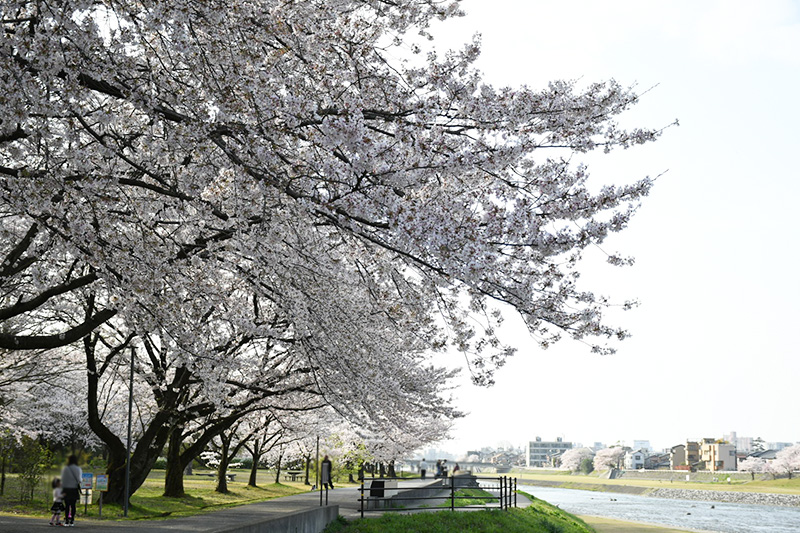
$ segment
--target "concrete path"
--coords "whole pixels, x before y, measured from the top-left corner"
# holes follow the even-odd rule
[[[74,529],[97,531],[120,531],[136,533],[183,532],[226,533],[248,526],[279,519],[287,515],[319,507],[319,493],[305,493],[183,518],[156,520],[117,521],[107,520],[82,520],[79,516],[76,520]],[[51,528],[47,519],[14,518],[0,515],[0,533],[27,533]],[[348,503],[350,507],[356,508],[358,493],[357,489],[337,489],[329,492],[329,506],[336,506],[339,502]],[[284,528],[274,528],[266,531],[283,532]]]
[[[79,516],[73,529],[97,531],[123,531],[127,533],[187,532],[224,533],[243,531],[258,531],[256,524],[262,524],[281,519],[289,515],[320,507],[320,492],[309,492],[241,506],[184,518],[156,520],[118,521],[90,519],[82,520]],[[327,492],[327,507],[338,507],[330,510],[349,519],[360,518],[360,488],[347,487],[335,489]],[[35,519],[0,516],[0,533],[28,533],[52,528],[45,518]],[[400,483],[399,489],[411,489],[433,484],[434,480],[411,479]],[[419,511],[395,511],[404,513],[411,512],[425,512],[446,509],[437,509],[436,505],[448,499],[430,500],[430,509]],[[285,525],[270,527],[260,530],[281,533],[287,530]],[[517,496],[518,507],[526,507],[530,502],[523,496]],[[375,511],[364,514],[366,517],[379,515]],[[323,506],[325,503],[325,496],[323,492]]]
[[[221,533],[236,531],[237,527],[266,522],[280,518],[286,515],[320,507],[320,492],[309,492],[258,503],[245,505],[189,517],[158,520],[117,521],[109,520],[82,520],[79,515],[74,528],[96,531],[123,530],[127,533],[187,532]],[[328,491],[327,506],[338,506],[338,513],[346,518],[351,519],[360,517],[359,488],[347,487]],[[42,518],[37,519],[0,516],[0,533],[24,533],[46,529],[50,529],[48,519]],[[402,482],[401,488],[412,488],[430,484],[433,480],[415,479]],[[284,530],[275,528],[276,533]],[[326,499],[323,492],[323,506]]]

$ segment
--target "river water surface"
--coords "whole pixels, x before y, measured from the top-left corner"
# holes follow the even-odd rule
[[[658,498],[635,495],[521,485],[520,489],[572,513],[607,517],[622,520],[644,522],[679,528],[725,533],[800,533],[800,508],[697,501]]]

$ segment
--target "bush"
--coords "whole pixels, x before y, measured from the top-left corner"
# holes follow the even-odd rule
[[[50,451],[41,445],[35,440],[28,437],[23,437],[14,451],[14,465],[19,474],[20,486],[20,500],[24,501],[27,499],[33,500],[35,490],[41,481],[43,475],[47,469],[51,467],[52,459]]]
[[[153,465],[153,469],[156,469],[165,470],[167,466],[167,459],[164,457],[158,457]]]
[[[582,460],[580,464],[579,469],[583,474],[590,474],[594,469],[593,462],[592,458],[587,457]]]

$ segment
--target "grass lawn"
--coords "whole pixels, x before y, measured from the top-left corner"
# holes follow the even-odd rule
[[[640,479],[607,479],[593,475],[584,475],[564,473],[548,473],[518,472],[510,475],[517,478],[519,484],[525,484],[524,480],[541,481],[558,484],[564,488],[581,488],[602,491],[606,486],[652,488],[667,488],[697,490],[711,490],[745,492],[777,493],[784,494],[800,494],[800,478],[753,481],[736,480],[729,483],[723,481],[715,482],[689,482],[676,480]],[[495,477],[495,474],[478,474],[479,477]]]
[[[454,504],[456,507],[460,507],[474,505],[484,505],[488,503],[497,503],[499,500],[488,492],[482,489],[476,488],[464,488],[456,490]],[[439,507],[446,508],[450,508],[451,503],[449,499],[437,506]]]
[[[214,477],[186,476],[184,482],[186,496],[182,498],[167,498],[163,496],[164,471],[154,471],[131,498],[131,507],[129,511],[129,519],[147,519],[186,516],[244,504],[257,502],[308,491],[311,488],[300,482],[285,482],[275,485],[273,473],[259,471],[258,488],[247,486],[249,471],[231,471],[236,474],[237,481],[228,483],[229,494],[221,494],[214,491],[215,483]],[[0,513],[18,516],[39,517],[50,516],[49,509],[52,501],[49,481],[60,473],[55,471],[48,474],[36,490],[32,501],[19,502],[19,486],[15,476],[8,476],[5,495],[0,498]],[[103,519],[122,518],[122,507],[118,505],[103,505]],[[88,506],[88,518],[98,518],[97,492],[93,493],[94,504]],[[84,505],[78,505],[79,516],[83,516]]]
[[[594,533],[593,529],[580,519],[538,499],[531,502],[531,506],[524,509],[518,508],[505,511],[497,510],[483,510],[456,512],[446,511],[405,514],[388,513],[379,517],[361,519],[350,522],[340,519],[328,526],[324,533],[462,533],[466,531],[477,532],[530,533]]]

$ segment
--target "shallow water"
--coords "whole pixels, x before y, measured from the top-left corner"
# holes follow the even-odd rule
[[[623,520],[643,522],[681,528],[723,533],[800,533],[800,508],[716,502],[708,502],[657,498],[635,495],[521,485],[520,489],[572,513],[607,517]]]

